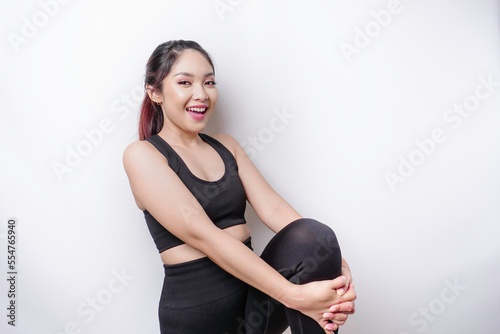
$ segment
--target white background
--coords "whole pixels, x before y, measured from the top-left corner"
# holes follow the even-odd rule
[[[207,133],[226,132],[255,153],[253,161],[276,190],[304,215],[326,222],[336,231],[345,257],[351,265],[358,294],[357,311],[342,329],[341,334],[497,333],[499,329],[500,217],[500,139],[499,2],[494,0],[308,1],[221,0],[217,1],[36,1],[32,0],[0,4],[1,39],[0,114],[0,265],[0,332],[29,334],[84,333],[158,333],[157,308],[164,270],[141,213],[135,206],[121,162],[124,147],[137,139],[137,124],[146,60],[157,45],[171,39],[193,39],[207,49],[215,59],[220,102]],[[17,268],[16,327],[7,326],[7,220],[17,218]],[[260,251],[271,235],[248,209],[256,251]],[[450,112],[467,102],[466,118]],[[86,155],[70,160],[70,152],[78,149]],[[290,115],[284,123],[275,120],[277,113]],[[249,137],[257,137],[258,150],[250,144]],[[480,79],[494,81],[488,91]],[[85,133],[94,133],[94,144],[90,145]],[[59,176],[53,166],[67,166]],[[441,142],[429,142],[436,131]],[[279,124],[279,131],[272,131],[271,124]],[[97,134],[100,125],[108,133]]]

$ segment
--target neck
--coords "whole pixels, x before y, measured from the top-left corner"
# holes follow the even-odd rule
[[[164,128],[157,134],[165,140],[171,145],[190,147],[196,146],[202,141],[197,132],[189,132],[184,130],[177,127],[171,127],[164,123]]]

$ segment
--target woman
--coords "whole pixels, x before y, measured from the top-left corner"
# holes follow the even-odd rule
[[[179,334],[211,333],[218,334],[252,333],[267,334],[282,333],[289,325],[294,333],[330,333],[338,328],[354,310],[355,294],[348,265],[342,258],[335,235],[329,227],[314,220],[304,218],[274,191],[259,173],[236,140],[228,135],[209,136],[202,133],[215,107],[218,95],[213,64],[207,52],[195,42],[178,40],[158,45],[147,63],[145,84],[146,94],[142,105],[139,133],[140,140],[129,145],[124,153],[124,164],[137,205],[142,210],[165,267],[165,278],[159,307],[160,333]],[[260,257],[251,250],[249,229],[244,220],[244,212],[247,199],[264,223],[276,233]]]

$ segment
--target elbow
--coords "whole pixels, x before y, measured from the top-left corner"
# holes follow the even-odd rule
[[[213,228],[202,228],[204,229],[196,228],[190,229],[184,234],[183,241],[187,244],[193,248],[202,252],[208,256],[211,251],[213,251],[214,245],[214,238],[218,234],[216,233],[223,232],[214,225]]]

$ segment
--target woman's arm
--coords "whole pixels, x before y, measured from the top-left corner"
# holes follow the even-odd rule
[[[276,233],[291,222],[303,217],[272,188],[260,173],[250,159],[244,150],[232,136],[225,134],[220,134],[213,137],[218,140],[232,152],[238,164],[238,174],[243,184],[248,201],[262,222],[269,227],[272,231]]]
[[[261,220],[271,229],[276,233],[289,223],[297,219],[301,218],[301,215],[288,203],[270,186],[251,161],[243,149],[235,139],[229,135],[224,134],[213,136],[226,146],[233,154],[237,161],[239,170],[238,174],[242,182],[249,202],[252,206]],[[346,260],[342,257],[342,276],[346,277],[345,286],[339,289],[338,292],[341,296],[347,291],[352,279],[349,266]]]
[[[232,136],[225,134],[213,136],[222,143],[232,152],[236,159],[238,164],[240,178],[244,186],[248,200],[261,220],[271,229],[276,233],[285,226],[296,219],[301,218],[301,215],[288,203],[270,186],[254,165],[238,142]],[[332,306],[329,311],[324,314],[324,318],[332,320],[336,325],[342,325],[347,320],[348,314],[353,314],[355,310],[354,299]],[[352,278],[349,266],[344,258],[342,258],[342,270],[341,274],[345,279],[345,284],[337,289],[337,293],[342,296],[348,291],[355,295],[354,287],[352,284]]]
[[[324,326],[322,316],[332,305],[353,299],[356,296],[348,293],[341,297],[334,291],[345,284],[342,278],[329,281],[315,282],[303,285],[292,284],[241,242],[214,225],[204,211],[200,204],[168,165],[166,159],[148,142],[143,141],[133,143],[125,150],[123,163],[136,201],[153,215],[168,230],[189,245],[201,251],[222,268],[234,276],[258,289],[287,306],[298,310],[314,319]]]

